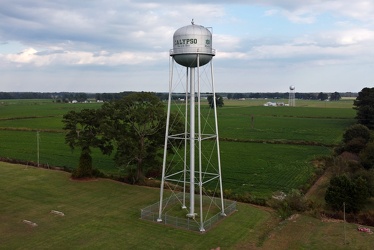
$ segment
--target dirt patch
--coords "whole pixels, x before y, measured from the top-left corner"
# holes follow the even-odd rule
[[[298,214],[294,214],[292,215],[288,218],[287,219],[287,220],[292,221],[296,221],[297,219],[297,217],[298,219],[300,215]]]
[[[87,178],[70,178],[71,181],[78,182],[90,182],[97,181],[100,179],[98,178],[91,178],[85,177]]]
[[[321,217],[321,221],[323,222],[327,222],[338,223],[344,222],[344,220],[336,219],[326,217],[322,216],[324,217]]]
[[[347,161],[359,162],[360,161],[360,157],[356,154],[345,151],[345,152],[342,153],[339,157],[344,160]]]
[[[318,178],[318,179],[308,191],[305,195],[306,198],[309,198],[313,196],[317,193],[320,188],[321,187],[325,185],[330,179],[331,174],[327,171],[325,171],[325,173]]]

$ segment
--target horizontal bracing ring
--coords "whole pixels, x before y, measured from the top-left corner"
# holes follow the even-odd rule
[[[169,134],[168,139],[180,139],[178,140],[190,139],[190,135],[188,133],[187,135],[183,134],[176,134],[174,135],[170,135]],[[217,135],[215,134],[202,134],[201,136],[201,140],[206,140],[210,139],[217,138]],[[200,139],[199,138],[196,133],[194,139],[196,140]]]

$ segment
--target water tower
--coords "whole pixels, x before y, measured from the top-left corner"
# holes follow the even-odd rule
[[[192,20],[191,25],[185,26],[176,30],[173,36],[173,48],[170,52],[169,75],[169,92],[165,138],[159,208],[157,221],[162,222],[168,218],[164,216],[173,212],[176,208],[168,208],[168,204],[171,204],[171,200],[177,200],[180,204],[178,213],[193,223],[197,223],[200,232],[205,232],[207,214],[212,212],[205,211],[209,207],[215,207],[221,216],[225,216],[225,208],[223,196],[217,114],[216,105],[216,96],[214,87],[213,66],[212,60],[215,55],[215,51],[212,47],[212,32],[208,28],[195,24]],[[183,124],[178,130],[172,127],[177,116]],[[213,109],[209,106],[206,100],[208,96],[213,98]]]
[[[289,106],[295,106],[295,86],[293,85],[292,84],[289,88],[290,92],[289,93]]]

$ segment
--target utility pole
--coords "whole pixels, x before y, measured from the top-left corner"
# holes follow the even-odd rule
[[[345,211],[345,202],[343,202],[343,206],[344,216],[344,245],[346,245],[346,226]]]
[[[37,165],[39,168],[39,154],[40,156],[39,151],[39,144],[40,140],[39,135],[39,131],[37,131],[37,136],[36,134],[37,140]]]

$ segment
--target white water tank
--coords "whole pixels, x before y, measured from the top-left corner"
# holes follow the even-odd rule
[[[198,67],[197,60],[199,54],[199,66],[202,66],[210,62],[212,58],[215,54],[215,52],[212,48],[212,33],[206,28],[199,25],[195,25],[192,21],[192,25],[185,26],[176,30],[173,36],[173,48],[170,52],[170,54],[178,64],[187,67]]]

